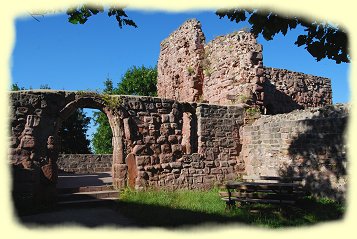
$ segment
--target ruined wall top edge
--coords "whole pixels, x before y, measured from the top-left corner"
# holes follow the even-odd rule
[[[338,104],[328,105],[321,107],[314,107],[303,109],[301,109],[295,110],[289,113],[280,114],[272,115],[262,115],[261,118],[254,122],[253,124],[258,123],[263,120],[270,119],[272,122],[284,120],[304,120],[318,117],[321,118],[339,118],[348,117],[350,112],[351,112],[351,104],[347,103],[343,103],[345,104]]]
[[[201,24],[197,19],[193,18],[193,19],[186,20],[183,24],[171,33],[168,37],[161,41],[160,46],[162,47],[166,46],[165,45],[168,41],[173,39],[176,38],[182,34],[182,32],[187,32],[187,30],[193,31],[192,32],[193,34],[199,32],[201,32],[202,34]],[[202,41],[205,42],[205,38],[204,34],[201,35],[202,39]]]
[[[66,98],[70,95],[75,95],[76,99],[84,97],[82,98],[92,97],[94,98],[103,96],[104,94],[88,91],[78,91],[56,90],[46,90],[41,89],[37,90],[29,90],[9,91],[10,95],[33,95],[31,94],[40,95],[45,95],[50,98],[56,95],[60,97]],[[148,101],[152,100],[153,101],[158,101],[170,103],[174,103],[190,105],[194,107],[217,107],[221,108],[228,107],[244,108],[247,107],[243,104],[230,105],[230,104],[225,105],[219,104],[192,102],[180,101],[172,99],[160,97],[147,96],[129,95],[107,95],[110,97],[118,97],[123,99],[141,100]]]
[[[314,75],[312,74],[308,74],[303,72],[295,71],[290,70],[282,68],[278,68],[274,67],[264,66],[264,69],[265,73],[269,73],[271,71],[278,71],[283,73],[290,74],[302,75],[304,76],[313,78],[318,79],[322,79],[328,82],[331,82],[331,79],[326,77]]]
[[[227,39],[233,39],[238,41],[250,41],[253,43],[257,43],[256,37],[255,37],[253,33],[247,32],[240,30],[241,31],[236,31],[225,35],[221,35],[216,37],[207,43],[207,45],[215,44],[217,42]]]

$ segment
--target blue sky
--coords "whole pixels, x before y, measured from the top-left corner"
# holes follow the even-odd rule
[[[250,25],[246,23],[237,24],[226,19],[219,19],[213,11],[176,13],[160,12],[136,11],[126,10],[128,16],[136,22],[138,28],[129,27],[119,28],[114,17],[109,18],[106,13],[93,16],[83,25],[75,25],[68,23],[66,15],[47,15],[43,17],[38,16],[39,22],[28,16],[19,18],[15,21],[16,37],[12,58],[12,81],[22,87],[35,89],[47,83],[52,89],[65,90],[99,90],[103,88],[103,83],[108,76],[115,83],[119,82],[121,77],[130,66],[156,66],[159,54],[160,42],[176,29],[186,20],[192,18],[198,19],[201,23],[207,42],[217,36],[227,34]],[[293,44],[302,29],[297,29],[289,32],[285,37],[281,34],[276,36],[273,41],[265,41],[262,37],[258,37],[258,42],[263,45],[264,65],[277,68],[281,68],[330,78],[332,81],[333,103],[342,103],[350,101],[350,92],[348,82],[349,64],[337,64],[333,61],[327,59],[317,62],[303,47],[298,47]]]

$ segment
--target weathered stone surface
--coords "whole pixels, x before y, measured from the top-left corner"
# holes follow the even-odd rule
[[[173,155],[170,153],[162,153],[162,155],[161,153],[159,157],[160,159],[160,163],[168,163],[173,161]]]
[[[220,36],[205,44],[200,24],[197,20],[193,19],[186,22],[161,43],[161,49],[158,64],[158,96],[185,101],[203,101],[216,104],[236,104],[245,103],[257,105],[260,109],[272,114],[289,112],[295,109],[300,109],[306,107],[319,107],[332,103],[331,83],[329,79],[290,71],[283,69],[268,68],[263,66],[263,58],[262,45],[258,44],[252,33],[241,31],[235,32],[224,36]],[[169,118],[165,116],[165,123]]]
[[[243,31],[239,31],[228,35],[217,37],[205,46],[205,54],[203,70],[204,76],[203,85],[204,99],[211,103],[217,104],[242,103],[253,100],[253,88],[255,85],[253,78],[258,75],[263,70],[262,65],[262,49],[261,45],[257,44],[255,37],[251,34]],[[232,95],[234,100],[228,98]]]
[[[311,108],[304,110],[297,110],[287,114],[280,114],[272,116],[264,116],[253,123],[251,127],[243,127],[242,149],[239,159],[245,161],[236,164],[236,171],[245,170],[248,175],[271,175],[300,176],[304,177],[306,188],[315,195],[320,196],[325,196],[339,200],[344,200],[345,196],[347,180],[346,176],[347,172],[346,143],[343,138],[346,128],[347,118],[350,110],[349,106],[343,105],[337,105],[320,108]],[[337,128],[331,125],[339,125]],[[279,131],[284,133],[272,133]],[[256,141],[253,136],[257,136]]]
[[[175,99],[175,100],[191,102],[197,101],[202,93],[202,69],[201,60],[204,55],[204,46],[205,38],[202,32],[200,22],[194,19],[192,19],[187,21],[174,32],[166,39],[161,42],[160,56],[158,62],[158,97]]]
[[[142,166],[149,165],[151,162],[151,157],[149,156],[136,156],[136,162],[138,166]]]
[[[102,155],[82,154],[60,154],[58,158],[57,162],[59,169],[67,172],[80,173],[78,172],[84,173],[105,172],[109,172],[112,168],[113,156],[109,154]]]
[[[180,162],[172,162],[171,164],[170,162],[170,167],[173,168],[178,169],[182,168],[182,163]]]
[[[165,144],[161,145],[161,152],[164,154],[168,154],[172,152],[171,146],[168,144]]]
[[[10,93],[10,140],[9,161],[13,167],[29,170],[41,169],[44,165],[58,165],[62,170],[76,172],[96,172],[113,170],[113,182],[116,187],[128,186],[142,190],[148,186],[172,189],[182,188],[207,189],[215,184],[237,179],[240,174],[255,174],[302,173],[310,182],[309,187],[317,192],[322,182],[315,179],[320,177],[331,184],[325,192],[338,192],[340,199],[344,197],[346,181],[346,150],[343,134],[349,110],[344,106],[333,106],[272,116],[249,115],[251,104],[262,113],[288,112],[297,107],[323,106],[331,103],[331,84],[328,79],[292,72],[263,67],[262,47],[250,33],[238,32],[217,38],[205,45],[199,22],[193,20],[187,22],[162,43],[158,69],[159,73],[158,86],[159,95],[164,98],[137,96],[106,96],[91,92],[47,91],[19,91]],[[107,115],[112,131],[113,156],[58,156],[58,126],[77,109],[85,107],[99,109]],[[34,194],[41,194],[41,190],[50,192],[55,189],[53,184],[50,188],[43,183],[39,183],[39,188]],[[55,172],[46,166],[43,171],[48,177],[55,179]],[[203,101],[225,105],[204,104]],[[194,102],[200,103],[179,102],[175,100]]]
[[[332,100],[331,79],[325,78],[281,69],[271,68],[265,67],[264,70],[265,77],[269,80],[269,84],[264,84],[264,88],[265,96],[264,103],[266,106],[269,114],[286,113],[296,109],[300,109],[310,107],[323,107],[321,106],[332,104]]]

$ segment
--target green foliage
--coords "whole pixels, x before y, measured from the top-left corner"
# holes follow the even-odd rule
[[[18,86],[18,84],[16,83],[12,83],[10,90],[13,91],[25,90],[25,88],[23,87]]]
[[[311,23],[303,19],[295,17],[288,18],[271,12],[266,12],[257,10],[238,9],[220,9],[215,13],[221,18],[227,17],[228,19],[237,23],[244,21],[248,18],[248,21],[251,26],[250,31],[257,36],[261,33],[266,40],[272,40],[276,34],[281,33],[285,36],[288,31],[294,29],[298,26],[303,27],[306,34],[299,35],[295,43],[298,46],[305,46],[305,49],[318,61],[325,58],[332,59],[338,64],[342,62],[350,62],[348,42],[347,34],[336,27],[334,27],[326,23],[319,23],[315,22]]]
[[[95,154],[111,154],[113,150],[112,145],[112,131],[109,124],[107,116],[104,113],[100,112],[94,112],[93,117],[94,122],[97,127],[96,131],[93,135],[92,141],[93,149]]]
[[[88,129],[90,121],[90,118],[86,116],[82,109],[77,109],[74,113],[69,116],[62,124],[62,126],[58,133],[60,137],[61,141],[61,146],[60,153],[73,154],[91,154],[90,145],[90,141],[86,138],[86,133]]]
[[[111,109],[113,110],[117,108],[121,103],[121,99],[118,97],[114,97],[109,94],[105,93],[100,95],[101,97],[104,101],[106,105],[107,106]]]
[[[120,95],[134,95],[153,96],[157,96],[156,81],[157,83],[157,69],[149,67],[137,67],[133,66],[125,73],[121,80],[115,88],[111,79],[107,79],[104,83],[103,98],[107,103],[110,106],[114,107],[121,103],[119,98],[108,97],[113,94]],[[112,153],[112,131],[109,124],[108,120],[105,114],[101,112],[95,112],[93,117],[94,119],[95,125],[97,125],[97,131],[93,134],[93,138],[92,142],[95,153],[100,154],[108,154]]]
[[[198,212],[215,213],[222,213],[225,207],[224,203],[218,196],[218,190],[216,188],[208,191],[198,190],[186,190],[184,189],[172,191],[160,190],[134,191],[136,190],[126,189],[120,193],[120,199],[124,201],[158,206],[162,206],[174,208],[187,209],[192,209]]]
[[[88,18],[99,13],[103,13],[105,11],[104,10],[103,6],[97,5],[98,6],[90,5],[82,5],[84,6],[79,6],[67,10],[68,20],[70,23],[75,24],[83,24],[87,22]],[[115,16],[116,19],[120,28],[124,27],[123,26],[123,25],[132,26],[136,28],[137,26],[133,20],[129,19],[123,8],[111,7],[108,10],[108,16],[110,17]]]
[[[210,68],[207,68],[203,69],[203,71],[204,75],[210,77],[212,74],[212,70]]]
[[[132,95],[153,96],[157,96],[157,90],[156,86],[157,80],[157,71],[156,67],[154,68],[138,67],[134,66],[128,69],[122,78],[121,82],[118,85],[117,90],[113,89],[116,94],[127,95]]]
[[[190,65],[187,69],[187,70],[189,74],[190,75],[194,73],[194,70]]]
[[[251,108],[247,108],[245,111],[246,115],[246,117],[251,118],[256,118],[260,116],[261,114],[260,109],[257,107],[249,107]]]

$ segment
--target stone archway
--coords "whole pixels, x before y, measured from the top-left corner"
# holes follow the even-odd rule
[[[125,186],[126,169],[124,159],[124,150],[123,152],[124,145],[123,138],[122,121],[118,112],[113,110],[107,106],[101,97],[97,96],[85,96],[81,97],[79,96],[74,100],[68,103],[64,108],[60,110],[58,119],[56,123],[56,133],[61,126],[63,121],[67,119],[74,111],[80,108],[87,108],[100,110],[102,112],[107,116],[112,132],[112,144],[113,148],[112,157],[112,168],[113,186],[116,188],[121,188]]]

